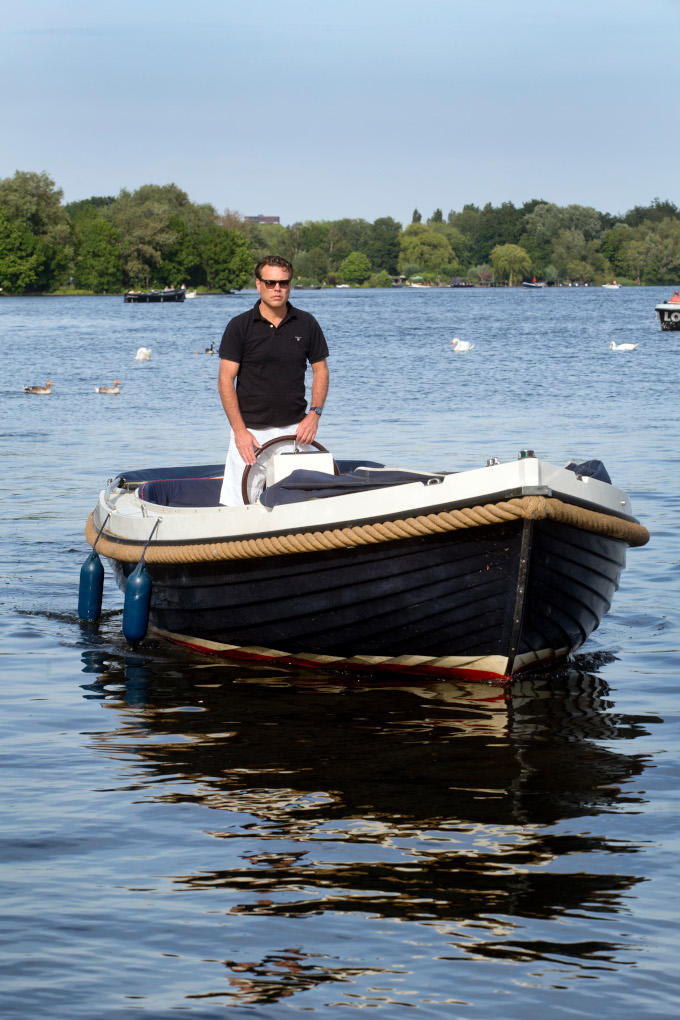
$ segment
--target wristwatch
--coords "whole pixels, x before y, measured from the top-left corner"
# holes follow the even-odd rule
[[[315,412],[319,417],[322,413],[322,407],[318,406],[313,406],[308,410]]]

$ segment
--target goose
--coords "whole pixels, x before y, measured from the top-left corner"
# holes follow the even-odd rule
[[[639,343],[626,343],[616,344],[615,341],[611,341],[609,347],[610,350],[615,351],[632,351],[636,349],[639,345]]]
[[[213,340],[208,348],[205,349],[204,353],[212,355],[214,354],[214,342]]]
[[[24,392],[30,394],[45,395],[49,395],[51,391],[51,387],[55,384],[49,379],[44,386],[32,385],[34,386],[24,386]]]
[[[112,387],[106,386],[95,386],[95,392],[103,394],[107,394],[118,395],[120,391],[119,387],[121,382],[119,379],[115,379]]]
[[[452,350],[459,353],[467,352],[471,350],[475,345],[469,341],[463,341],[456,337],[452,339],[451,344]]]
[[[151,349],[146,347],[140,347],[137,351],[135,356],[136,360],[141,361],[146,361],[150,359],[151,355]]]

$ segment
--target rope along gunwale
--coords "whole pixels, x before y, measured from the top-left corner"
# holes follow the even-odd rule
[[[145,559],[147,563],[174,564],[257,558],[349,548],[525,519],[534,521],[549,520],[570,525],[589,532],[624,541],[631,546],[642,546],[649,541],[649,533],[643,525],[607,514],[567,504],[556,498],[540,496],[524,496],[503,502],[443,511],[401,519],[307,532],[237,540],[206,540],[181,544],[154,543],[146,550]],[[109,559],[133,563],[139,561],[145,542],[129,542],[102,534],[98,543],[99,551]],[[85,529],[86,540],[92,545],[97,533],[93,520],[94,514],[90,514]]]

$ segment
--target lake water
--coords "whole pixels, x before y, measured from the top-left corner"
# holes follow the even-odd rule
[[[102,624],[95,634],[80,628],[76,614],[79,569],[89,550],[82,530],[100,487],[121,469],[222,460],[228,435],[216,390],[217,358],[194,353],[219,340],[227,319],[250,306],[256,294],[198,298],[181,305],[124,305],[122,298],[0,299],[2,500],[0,644],[4,789],[0,835],[2,906],[0,1010],[3,1017],[275,1017],[307,1015],[462,1018],[675,1017],[679,1014],[678,835],[680,620],[678,367],[680,334],[662,333],[652,311],[671,289],[296,291],[292,300],[318,316],[331,348],[331,391],[318,439],[338,457],[362,456],[403,467],[457,469],[515,456],[528,446],[553,463],[599,457],[653,536],[645,548],[632,550],[612,610],[569,667],[522,679],[510,690],[464,683],[342,684],[331,676],[219,664],[148,640],[133,654],[121,636],[122,599],[107,569]],[[51,397],[26,397],[23,384],[55,381]],[[120,397],[97,396],[94,386],[122,379]],[[640,342],[633,354],[610,353],[611,340]],[[467,355],[451,353],[455,335],[476,345]],[[153,348],[149,363],[134,361],[141,345]]]

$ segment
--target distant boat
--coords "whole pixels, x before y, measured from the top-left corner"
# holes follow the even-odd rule
[[[607,283],[602,285],[603,289],[620,289],[620,286],[615,280],[611,283]]]
[[[336,289],[349,289],[351,285],[344,283],[342,284],[337,284],[335,285]]]
[[[522,286],[526,288],[533,289],[541,289],[547,286],[544,281],[537,281],[535,275],[531,281],[522,281]]]
[[[198,295],[197,294],[196,290],[188,291],[189,290],[185,291],[185,299],[190,299],[194,298]]]
[[[146,292],[141,292],[129,291],[124,294],[124,303],[155,303],[184,302],[186,295],[186,291],[181,288],[168,288],[163,290],[154,290]]]
[[[680,331],[680,296],[676,290],[673,295],[668,301],[661,303],[654,308],[658,315],[661,328],[664,331]]]

